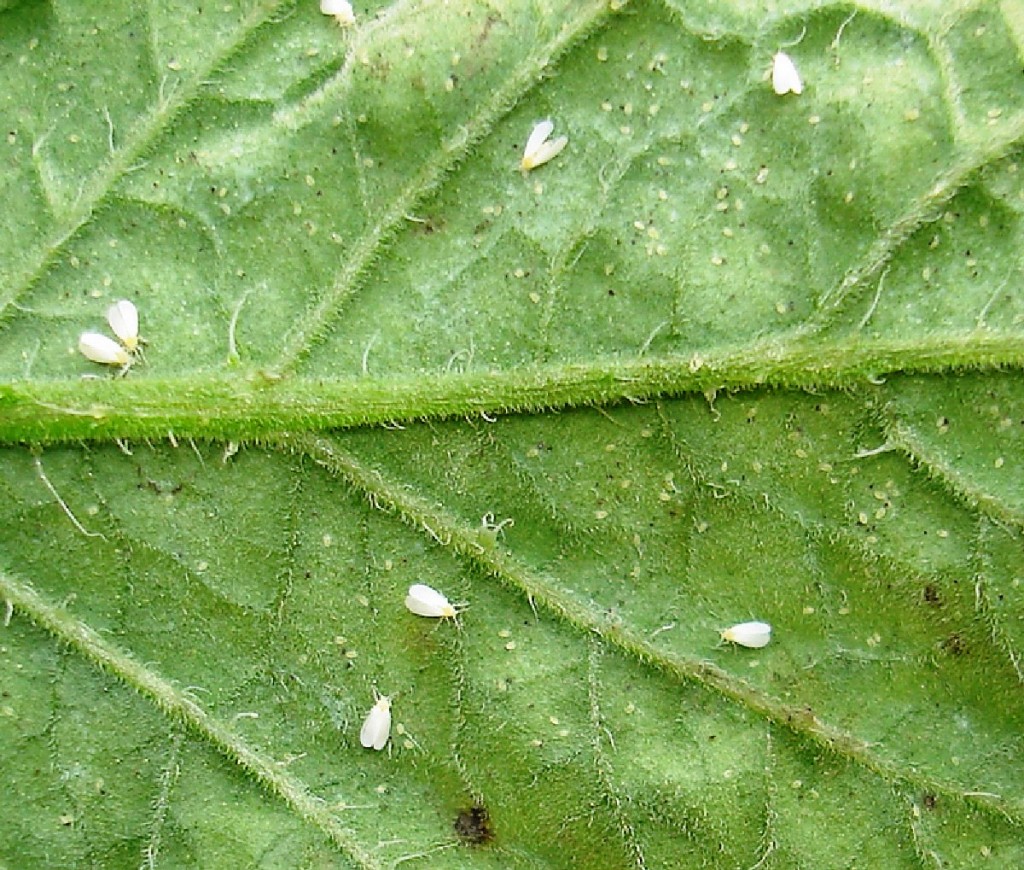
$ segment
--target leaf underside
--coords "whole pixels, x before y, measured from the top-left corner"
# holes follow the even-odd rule
[[[341,28],[311,1],[223,5],[11,2],[0,3],[4,131],[0,263],[0,595],[8,604],[0,629],[3,867],[971,867],[1024,865],[1024,383],[1024,295],[1021,291],[1024,12],[1015,2],[867,4],[539,1],[360,4],[355,27]],[[138,304],[145,349],[128,372],[108,372],[77,354],[77,340],[121,297]],[[417,618],[402,605],[409,584],[428,583],[465,607],[454,622]],[[545,117],[569,147],[527,175],[518,170],[526,136]],[[392,741],[384,752],[362,749],[357,735],[377,691],[392,698]],[[718,632],[752,618],[772,623],[772,642],[760,651],[725,645]],[[803,75],[804,94],[776,96],[768,79],[772,54],[784,47]]]

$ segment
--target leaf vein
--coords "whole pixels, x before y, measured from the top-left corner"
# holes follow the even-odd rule
[[[272,760],[254,749],[233,729],[209,713],[178,687],[134,659],[130,654],[111,643],[92,628],[46,598],[31,587],[4,572],[0,572],[0,593],[38,625],[75,649],[88,660],[151,699],[164,713],[182,722],[226,756],[233,760],[304,819],[322,830],[339,849],[363,867],[375,868],[380,865],[357,841],[351,832],[341,825],[335,815],[321,799],[310,793],[305,784]]]

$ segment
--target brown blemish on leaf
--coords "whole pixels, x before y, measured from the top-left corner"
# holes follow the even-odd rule
[[[960,633],[954,632],[947,637],[942,643],[943,650],[955,656],[960,656],[964,655],[968,652],[968,648],[964,639]]]
[[[490,842],[494,837],[494,833],[486,807],[479,805],[475,805],[467,809],[460,811],[454,823],[454,827],[456,834],[462,842],[471,845],[480,845]]]

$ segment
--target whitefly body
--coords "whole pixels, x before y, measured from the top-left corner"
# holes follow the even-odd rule
[[[772,83],[773,89],[777,95],[783,95],[788,93],[801,94],[803,89],[802,80],[793,60],[787,53],[779,51],[773,56],[772,77]]]
[[[410,586],[405,601],[405,606],[411,612],[422,617],[451,619],[456,617],[458,612],[444,594],[424,584],[415,584]]]
[[[105,365],[125,367],[131,363],[131,355],[122,345],[104,334],[92,332],[86,332],[81,334],[78,345],[79,352],[91,361]]]
[[[759,621],[751,621],[734,625],[720,632],[721,639],[748,648],[763,648],[770,642],[772,629],[770,624]]]
[[[553,140],[549,138],[555,126],[551,120],[544,120],[535,125],[527,141],[521,161],[520,168],[525,172],[536,168],[552,160],[566,147],[568,140],[566,136],[561,136]]]
[[[378,696],[375,703],[366,716],[360,732],[360,743],[365,748],[371,748],[378,751],[382,750],[387,743],[390,736],[391,726],[391,705],[390,698],[386,696]]]
[[[355,14],[351,3],[346,0],[321,0],[320,5],[320,9],[323,14],[334,17],[338,24],[344,27],[352,26],[355,22]]]
[[[111,329],[124,346],[130,353],[135,351],[139,344],[139,323],[137,307],[130,300],[119,300],[109,307],[107,311],[107,320]]]

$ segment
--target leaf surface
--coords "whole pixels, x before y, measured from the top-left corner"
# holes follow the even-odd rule
[[[1016,3],[907,4],[504,2],[399,2],[358,8],[356,26],[344,30],[310,4],[0,4],[5,130],[0,278],[0,592],[9,605],[0,635],[4,837],[0,862],[13,866],[968,867],[1024,863],[1024,576],[1020,570],[1024,519],[1024,297],[1021,293],[1024,14]],[[127,373],[107,372],[77,354],[77,340],[121,297],[138,304],[145,349]],[[428,583],[465,607],[454,622],[417,618],[401,604],[411,583]],[[554,160],[526,174],[518,170],[527,135],[545,117],[570,143]],[[363,750],[357,736],[377,692],[391,697],[393,726],[387,751]],[[760,651],[724,645],[718,633],[751,618],[772,623],[773,641]],[[804,94],[774,95],[767,74],[778,49],[795,58]]]

